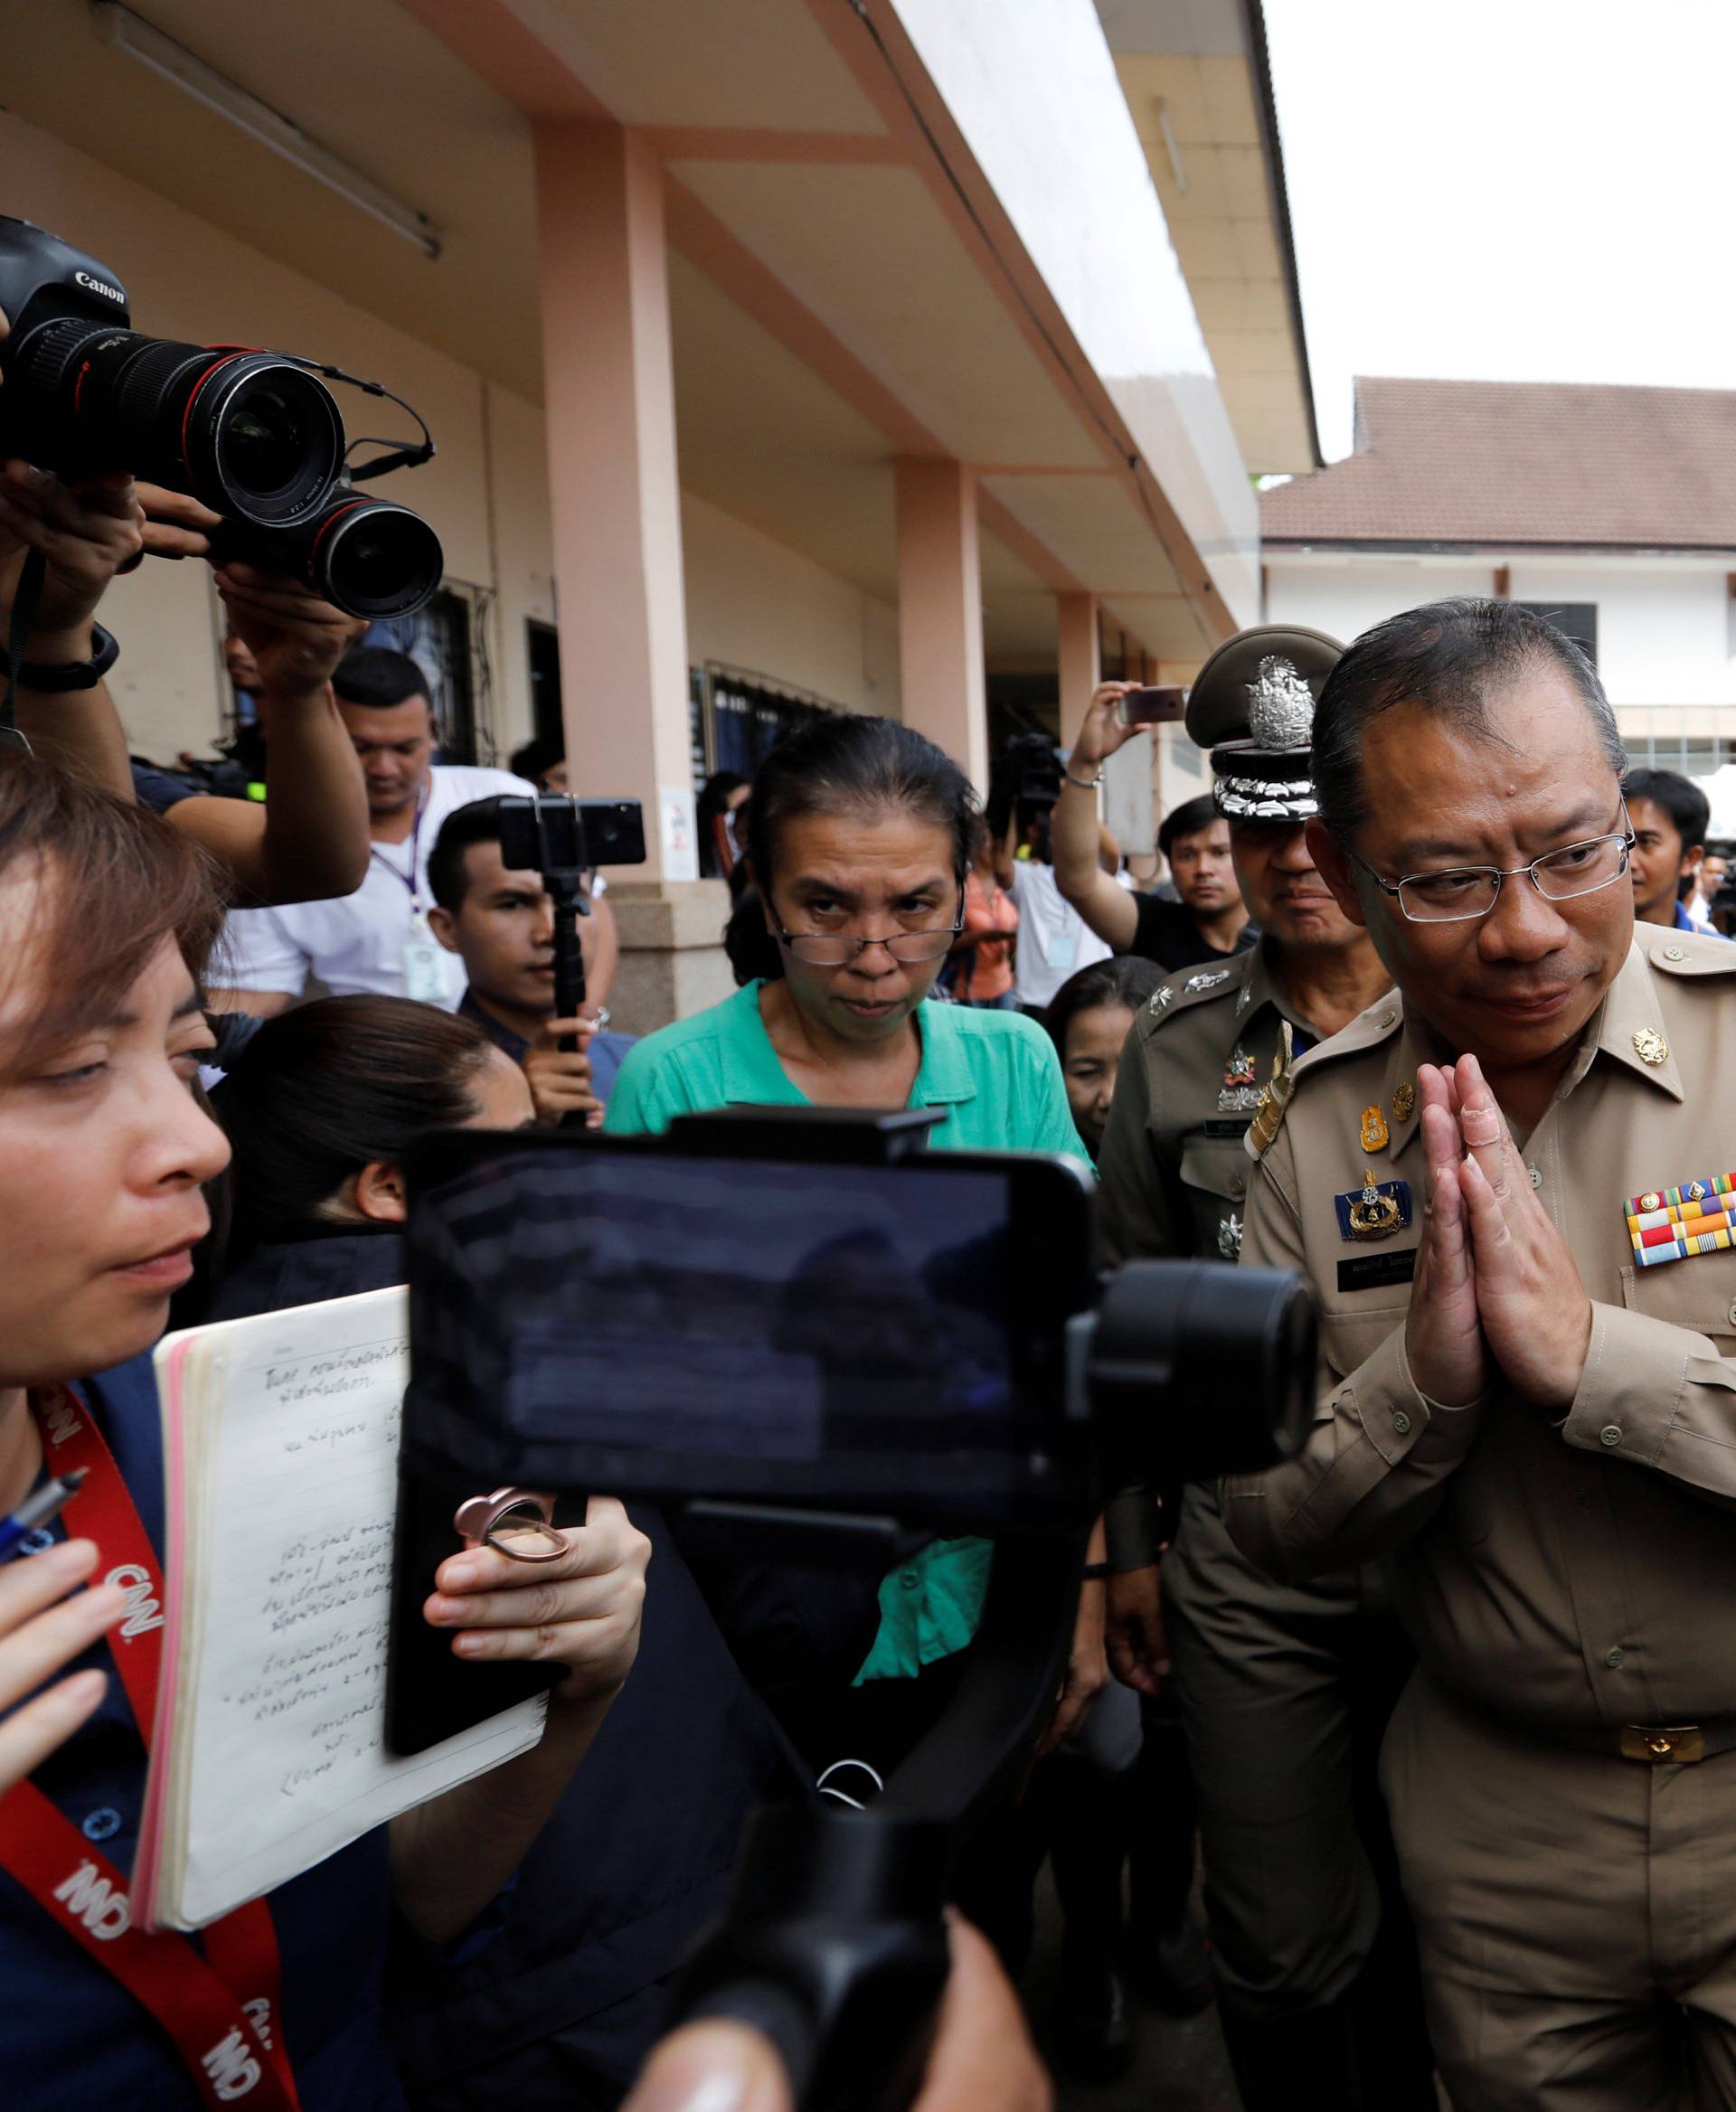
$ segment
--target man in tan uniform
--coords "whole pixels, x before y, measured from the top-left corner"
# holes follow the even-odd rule
[[[1301,2077],[1333,2112],[1401,2112],[1435,2104],[1411,1947],[1373,1768],[1382,1732],[1414,1660],[1375,1570],[1354,1567],[1298,1584],[1265,1576],[1230,1541],[1211,1485],[1187,1486],[1159,1578],[1151,1550],[1117,1531],[1109,1594],[1117,1670],[1149,1692],[1166,1650],[1197,1789],[1207,1908],[1220,1987],[1221,2018],[1245,2112],[1290,2112]],[[1239,884],[1261,936],[1252,952],[1175,973],[1137,1021],[1126,1046],[1099,1171],[1101,1259],[1196,1256],[1234,1261],[1241,1245],[1250,1167],[1242,1141],[1286,1032],[1300,1050],[1344,1026],[1391,982],[1363,933],[1340,912],[1307,854],[1304,825],[1315,810],[1308,751],[1315,696],[1343,649],[1335,639],[1293,626],[1260,626],[1226,641],[1202,669],[1188,700],[1187,731],[1212,753],[1217,805],[1228,819]],[[1125,739],[1115,710],[1125,684],[1099,689],[1069,760],[1070,776],[1090,771]],[[1071,801],[1064,793],[1053,824],[1058,865]]]
[[[1388,1732],[1382,1773],[1420,1938],[1436,2055],[1459,2112],[1620,2112],[1736,2105],[1736,1252],[1727,1221],[1736,1159],[1736,948],[1634,920],[1618,735],[1593,670],[1553,628],[1510,603],[1438,603],[1382,624],[1350,647],[1324,688],[1315,724],[1316,860],[1347,915],[1365,923],[1398,991],[1304,1059],[1254,1134],[1269,1138],[1250,1197],[1245,1259],[1306,1270],[1322,1306],[1324,1386],[1312,1441],[1295,1462],[1223,1486],[1226,1523],[1254,1559],[1290,1575],[1380,1555],[1421,1663]],[[1379,1149],[1363,1136],[1370,1109],[1388,1134]]]

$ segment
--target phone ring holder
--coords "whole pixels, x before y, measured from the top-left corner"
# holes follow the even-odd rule
[[[533,1563],[553,1561],[568,1552],[567,1538],[552,1525],[553,1498],[546,1494],[505,1486],[486,1496],[473,1497],[459,1506],[454,1515],[454,1527],[468,1548],[486,1544],[513,1560]],[[545,1542],[545,1551],[529,1552],[496,1536],[505,1528],[524,1532]]]

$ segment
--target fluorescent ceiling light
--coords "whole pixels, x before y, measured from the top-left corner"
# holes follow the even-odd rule
[[[342,197],[414,244],[431,259],[441,254],[440,239],[427,216],[397,200],[287,118],[116,0],[93,0],[92,12],[99,35]]]

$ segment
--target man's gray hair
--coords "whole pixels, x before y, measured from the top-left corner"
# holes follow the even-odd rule
[[[1389,618],[1360,636],[1337,661],[1323,688],[1314,721],[1312,766],[1320,817],[1344,841],[1368,817],[1361,760],[1366,728],[1373,717],[1409,703],[1497,743],[1502,739],[1488,710],[1493,693],[1529,667],[1552,667],[1567,679],[1592,718],[1606,759],[1618,779],[1627,768],[1627,758],[1614,715],[1594,666],[1580,646],[1543,617],[1510,601],[1466,597],[1435,601]]]

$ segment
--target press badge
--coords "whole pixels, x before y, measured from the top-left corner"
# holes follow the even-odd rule
[[[416,917],[404,947],[403,959],[406,996],[414,1001],[444,1004],[448,997],[446,953],[431,935],[424,917]]]

